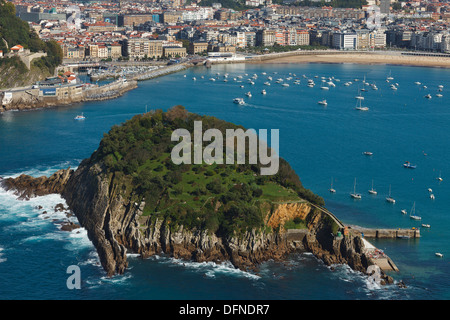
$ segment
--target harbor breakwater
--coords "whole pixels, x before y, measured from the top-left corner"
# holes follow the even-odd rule
[[[15,110],[26,110],[60,106],[91,101],[97,101],[116,98],[133,89],[137,88],[137,82],[120,79],[102,86],[79,84],[55,86],[56,87],[36,87],[11,90],[7,90],[2,93],[1,100],[0,112]]]

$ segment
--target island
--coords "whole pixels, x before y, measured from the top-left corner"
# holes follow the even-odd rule
[[[214,128],[223,132],[228,129],[246,128],[209,116],[190,113],[182,106],[175,106],[166,111],[156,110],[135,116],[121,125],[114,126],[105,134],[98,147],[89,158],[82,161],[76,170],[69,168],[60,170],[49,177],[32,177],[25,175],[0,180],[1,186],[7,190],[14,190],[20,199],[54,193],[61,194],[96,248],[102,265],[108,276],[125,273],[128,266],[127,253],[135,253],[144,258],[163,253],[176,258],[199,262],[208,261],[220,262],[229,261],[237,268],[249,271],[257,270],[261,263],[270,260],[282,260],[295,251],[310,251],[327,265],[346,264],[355,270],[365,273],[374,262],[365,249],[365,242],[360,233],[351,232],[330,212],[326,210],[324,200],[303,186],[298,176],[286,160],[280,158],[278,172],[273,175],[260,175],[262,163],[252,164],[174,164],[170,157],[172,148],[178,143],[171,139],[172,132],[180,127],[192,132],[195,121],[201,121],[204,129]],[[393,283],[393,278],[381,271],[382,283]]]

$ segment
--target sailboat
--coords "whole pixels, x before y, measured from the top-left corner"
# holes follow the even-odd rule
[[[331,185],[329,191],[332,193],[336,193],[336,191],[333,187],[333,177],[331,180]]]
[[[357,104],[355,108],[357,110],[363,111],[367,111],[370,109],[367,107],[363,107],[362,104],[362,99],[358,99]]]
[[[364,100],[364,98],[360,92],[359,92],[357,96],[354,97],[359,100]]]
[[[392,80],[395,79],[391,76],[391,72],[390,70],[388,77],[387,75],[387,80]]]
[[[415,213],[415,201],[414,203],[410,213],[410,218],[414,220],[421,220],[421,217],[420,216],[416,216]]]
[[[372,181],[372,188],[369,190],[367,191],[371,194],[376,195],[377,193],[377,191],[373,189],[373,179]]]
[[[361,199],[361,194],[357,193],[356,192],[356,177],[355,179],[354,185],[354,189],[353,193],[350,194],[351,197],[355,199]]]
[[[391,196],[391,186],[390,184],[389,191],[389,195],[390,196],[386,197],[386,201],[391,203],[395,203],[395,198],[394,200]]]

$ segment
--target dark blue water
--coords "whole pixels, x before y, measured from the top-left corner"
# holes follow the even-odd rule
[[[431,229],[421,229],[422,238],[415,240],[372,240],[373,244],[387,253],[399,267],[400,272],[391,274],[396,281],[402,280],[408,285],[405,290],[395,286],[381,287],[371,284],[363,275],[340,266],[332,270],[308,254],[294,254],[284,263],[266,262],[258,273],[248,273],[232,269],[228,264],[194,263],[159,256],[144,260],[130,255],[130,269],[122,276],[106,278],[95,252],[84,231],[64,232],[59,230],[59,221],[67,219],[62,213],[42,214],[43,211],[53,212],[54,205],[64,201],[57,194],[20,202],[11,194],[0,190],[0,299],[450,299],[450,292],[448,231],[450,227],[449,147],[450,135],[449,70],[417,67],[312,64],[250,65],[239,64],[195,69],[140,83],[138,88],[115,100],[24,112],[7,112],[0,116],[0,176],[16,176],[24,172],[33,176],[48,175],[61,168],[75,167],[95,150],[105,132],[135,115],[156,108],[166,109],[180,103],[192,112],[210,115],[254,129],[280,129],[280,155],[292,165],[306,187],[325,198],[326,206],[346,223],[371,227],[402,228],[421,227],[422,223],[431,224]],[[377,92],[367,85],[364,103],[371,110],[364,112],[355,110],[355,99],[364,77],[368,83],[377,83]],[[66,285],[69,265],[80,266],[82,283],[80,290],[69,290]],[[401,209],[410,210],[415,201],[420,223],[400,213]],[[320,89],[322,77],[334,77],[335,86],[326,91]],[[385,81],[390,71],[399,90],[393,91]],[[356,191],[362,193],[362,199],[356,202],[348,195],[353,190],[356,177]],[[392,205],[384,201],[390,187],[397,204]],[[246,105],[238,106],[231,101],[236,97],[246,98]],[[304,75],[315,80],[315,88],[307,88]],[[406,161],[416,164],[418,169],[406,169],[401,166]],[[274,81],[281,77],[291,85],[285,88]],[[435,96],[438,85],[444,85],[442,99]],[[246,81],[254,74],[259,75],[253,86]],[[87,119],[77,122],[72,119],[83,112]],[[366,192],[373,185],[379,195],[373,196]],[[321,99],[327,99],[327,108],[317,104]],[[336,194],[328,193],[332,179]],[[436,200],[430,200],[428,188],[432,189]],[[272,75],[271,86],[262,85]],[[374,152],[372,157],[361,155],[365,151]],[[435,257],[435,252],[443,252],[444,258]],[[422,82],[427,88],[414,84],[415,80]],[[254,95],[250,99],[243,94],[249,91]],[[242,75],[241,84],[232,79]],[[301,80],[300,86],[293,83],[296,77]],[[225,73],[229,73],[228,82],[223,82]],[[348,81],[354,82],[349,87],[343,85]],[[423,98],[429,92],[433,99]],[[259,93],[266,88],[266,96]]]

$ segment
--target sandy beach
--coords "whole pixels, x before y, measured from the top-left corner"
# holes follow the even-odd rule
[[[293,55],[251,62],[254,63],[345,63],[368,64],[382,64],[401,65],[420,66],[433,67],[450,68],[450,57],[415,56],[403,55],[396,53],[391,54],[375,53],[333,53],[329,54],[309,54]]]

